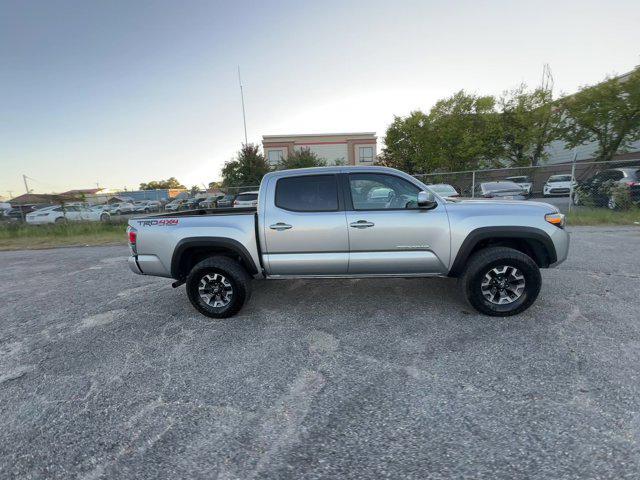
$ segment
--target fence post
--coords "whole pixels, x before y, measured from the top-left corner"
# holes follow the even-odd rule
[[[472,173],[472,184],[471,197],[474,198],[475,198],[475,183],[476,173],[475,169]]]
[[[575,150],[574,153],[573,162],[572,160],[571,178],[570,187],[569,198],[568,213],[571,213],[572,209],[574,192],[575,170],[575,167],[577,155],[577,150]]]

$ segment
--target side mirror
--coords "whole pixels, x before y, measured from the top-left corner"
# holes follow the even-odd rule
[[[424,191],[420,191],[417,198],[418,208],[427,210],[434,209],[437,205],[435,197],[431,192]]]

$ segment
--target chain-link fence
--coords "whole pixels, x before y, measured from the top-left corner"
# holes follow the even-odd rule
[[[640,207],[640,158],[635,160],[598,162],[576,162],[568,164],[548,165],[533,167],[522,167],[422,174],[414,176],[437,190],[447,191],[446,185],[450,185],[456,192],[451,191],[449,195],[473,198],[541,199],[556,206],[564,213],[589,209],[607,209],[618,212],[627,211]]]

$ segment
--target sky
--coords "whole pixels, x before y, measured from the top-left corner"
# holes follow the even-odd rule
[[[142,182],[175,176],[188,187],[219,179],[222,164],[232,158],[244,139],[237,66],[241,68],[245,97],[248,140],[256,144],[267,134],[376,131],[380,142],[394,115],[406,115],[415,109],[428,110],[436,101],[461,89],[474,93],[496,95],[523,82],[534,87],[540,83],[544,63],[551,65],[557,93],[572,93],[581,86],[596,83],[607,75],[627,72],[640,63],[640,3],[636,0],[582,1],[375,1],[196,1],[0,0],[0,196],[24,194],[23,174],[28,176],[29,188],[39,193],[96,187],[135,189]]]

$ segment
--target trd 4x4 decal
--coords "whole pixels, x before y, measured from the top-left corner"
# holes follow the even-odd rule
[[[158,220],[138,220],[138,224],[142,226],[167,226],[178,225],[179,223],[179,219],[162,219]]]

